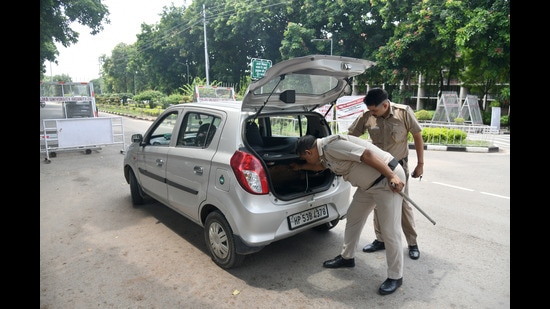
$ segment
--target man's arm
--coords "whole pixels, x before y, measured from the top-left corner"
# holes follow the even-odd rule
[[[413,171],[411,175],[411,177],[416,178],[423,175],[424,157],[424,144],[421,132],[416,132],[418,133],[412,134],[414,142],[416,154],[417,154],[417,165]]]
[[[361,156],[361,161],[366,164],[374,168],[378,171],[388,179],[388,184],[391,190],[395,192],[399,192],[403,189],[404,185],[403,181],[401,180],[387,164],[369,150],[365,149]],[[395,184],[395,188],[390,184]]]

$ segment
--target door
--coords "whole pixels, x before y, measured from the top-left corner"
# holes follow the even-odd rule
[[[198,212],[199,206],[206,198],[208,188],[210,179],[209,178],[212,159],[217,149],[222,129],[221,127],[222,115],[210,112],[192,111],[184,112],[175,147],[171,147],[167,160],[167,173],[166,173],[168,197],[170,205],[174,207],[181,213],[196,221],[198,220]]]

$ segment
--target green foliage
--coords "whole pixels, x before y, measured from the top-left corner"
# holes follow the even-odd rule
[[[492,113],[491,110],[481,111],[483,124],[488,125],[490,125],[492,116],[491,113]]]
[[[195,94],[195,87],[198,86],[205,86],[206,84],[206,78],[196,77],[195,77],[192,82],[191,84],[184,84],[183,86],[178,88],[185,96],[193,98]],[[222,83],[220,82],[215,80],[208,84],[211,86],[218,86]]]
[[[463,124],[465,120],[463,119],[465,118],[462,118],[458,117],[460,118],[455,118],[454,121],[456,124]]]
[[[423,128],[422,133],[423,141],[427,144],[446,144],[450,145],[455,144],[462,144],[466,141],[467,134],[465,131],[457,129],[441,128]]]
[[[162,106],[162,100],[165,96],[162,92],[153,90],[148,90],[143,92],[142,92],[133,97],[133,100],[140,103],[147,104],[148,104],[149,108],[154,108],[159,105]]]
[[[500,120],[500,124],[503,126],[508,126],[510,124],[509,119],[509,115],[503,115],[505,116],[501,116]]]
[[[397,102],[402,104],[406,104],[406,101],[413,95],[413,91],[411,90],[395,88],[392,92],[391,96],[391,100],[394,102]]]
[[[359,92],[365,91],[367,85],[385,85],[396,102],[402,102],[412,96],[419,73],[422,73],[425,90],[432,86],[438,91],[457,81],[464,82],[472,94],[491,94],[506,107],[509,103],[509,87],[502,89],[503,85],[509,85],[510,67],[510,0],[476,1],[451,1],[429,0],[382,1],[378,0],[321,1],[315,0],[289,1],[207,0],[203,1],[189,1],[189,5],[178,4],[163,8],[159,23],[149,25],[143,23],[135,44],[129,45],[122,43],[116,46],[109,57],[102,57],[102,92],[137,93],[144,89],[152,89],[168,94],[176,92],[192,97],[195,84],[189,85],[186,81],[195,81],[197,76],[206,76],[203,42],[208,41],[209,53],[209,74],[216,79],[233,85],[238,96],[242,96],[249,82],[251,58],[270,59],[275,64],[285,59],[312,54],[332,54],[373,60],[378,64],[353,79]],[[42,44],[43,24],[42,17],[61,12],[68,0],[61,0],[60,4],[45,0],[41,4],[41,53],[55,47]],[[94,7],[95,1],[74,0],[80,9],[91,5],[93,10],[82,10],[84,16],[95,13],[93,22],[103,17],[100,5]],[[202,26],[203,4],[209,19],[206,39]],[[62,28],[65,18],[51,20]],[[396,91],[403,83],[405,91]],[[324,40],[311,42],[314,38]]]
[[[43,80],[45,71],[45,61],[55,62],[59,52],[55,43],[60,43],[63,47],[68,47],[78,42],[78,37],[79,33],[70,28],[72,22],[88,27],[92,36],[103,30],[102,22],[109,22],[109,12],[107,6],[98,1],[82,0],[40,0],[40,80]]]
[[[510,87],[503,87],[500,92],[495,98],[501,102],[503,107],[507,107],[509,105],[510,97]]]
[[[418,111],[417,111],[414,113],[416,118],[419,120],[423,121],[427,121],[433,119],[433,115],[435,111],[428,111],[423,109]]]
[[[184,96],[180,94],[172,94],[172,95],[165,97],[161,99],[162,103],[162,108],[165,109],[169,106],[178,104],[186,102],[184,100]]]

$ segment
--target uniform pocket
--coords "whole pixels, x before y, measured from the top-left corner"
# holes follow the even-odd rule
[[[405,127],[401,126],[394,125],[392,128],[391,135],[394,142],[398,143],[406,141],[408,138],[408,133]]]

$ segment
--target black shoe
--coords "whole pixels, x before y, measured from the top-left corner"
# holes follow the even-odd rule
[[[391,294],[397,290],[402,284],[403,279],[402,278],[398,279],[393,279],[387,278],[380,287],[379,290],[379,294],[382,295],[386,295]]]
[[[343,258],[341,255],[339,255],[333,259],[325,261],[323,264],[323,267],[328,268],[353,267],[354,267],[355,263],[354,258],[348,259]]]
[[[413,246],[409,246],[409,257],[414,260],[415,260],[419,259],[420,253],[417,245],[411,245]]]
[[[385,249],[385,245],[384,242],[381,242],[375,239],[372,243],[367,245],[363,248],[363,252],[367,252],[371,253],[379,250],[383,250]]]

